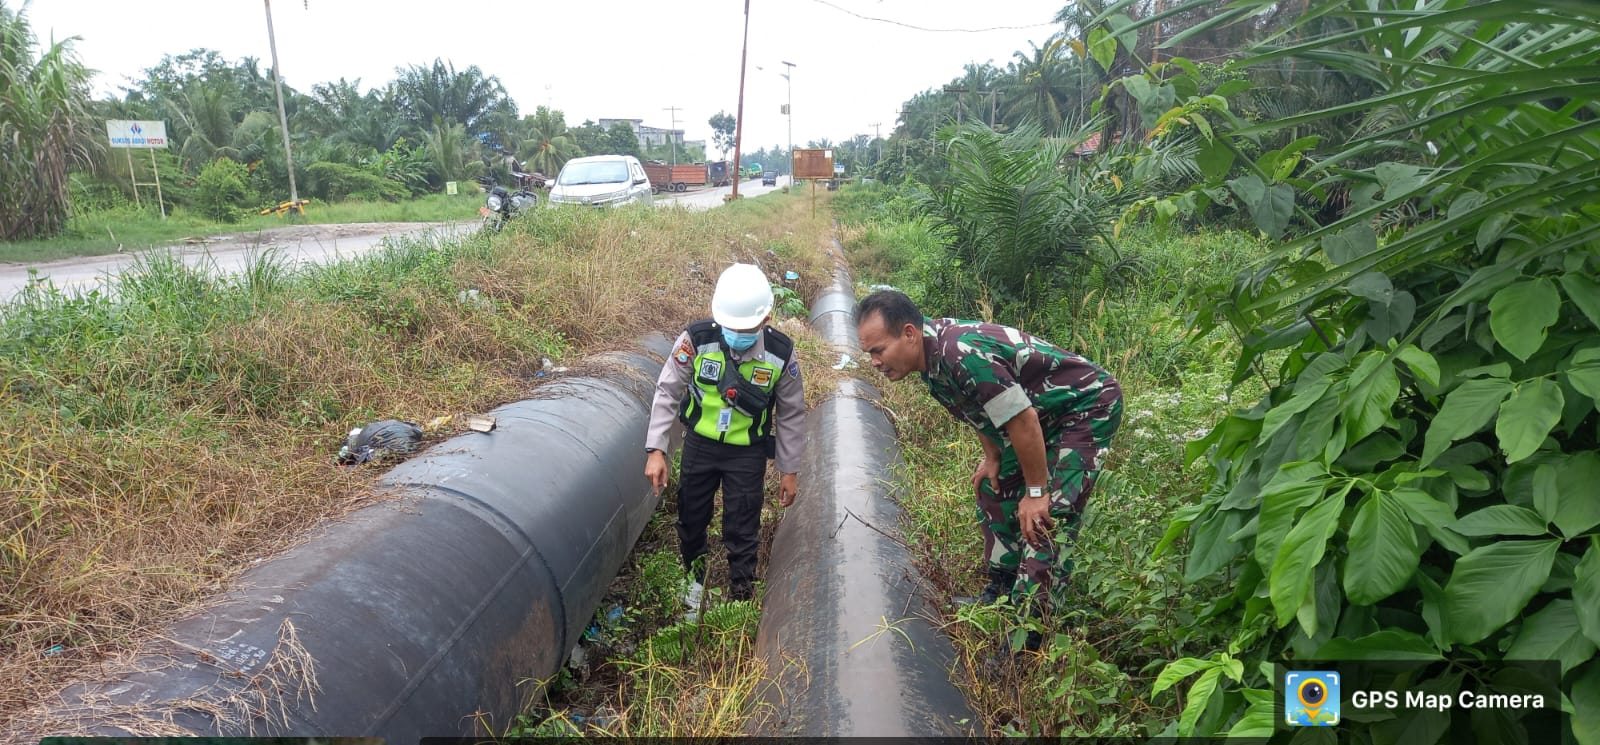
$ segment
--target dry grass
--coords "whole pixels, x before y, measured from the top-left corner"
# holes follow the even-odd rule
[[[806,297],[825,281],[827,261],[814,250],[828,229],[824,217],[811,218],[807,200],[774,196],[711,212],[552,210],[488,243],[459,248],[446,260],[426,255],[400,269],[376,261],[253,294],[213,278],[172,277],[167,297],[143,298],[123,308],[50,299],[0,315],[0,729],[22,709],[112,659],[221,588],[255,559],[280,551],[309,526],[368,501],[368,486],[381,468],[341,469],[331,459],[348,428],[382,417],[426,422],[438,416],[477,412],[526,396],[544,356],[561,365],[585,355],[624,347],[646,332],[672,333],[705,313],[719,268],[735,260],[758,261],[774,275],[793,268]],[[799,336],[803,365],[825,368],[818,345]],[[459,302],[457,292],[476,288],[479,300]]]

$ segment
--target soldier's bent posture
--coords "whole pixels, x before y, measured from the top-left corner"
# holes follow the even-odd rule
[[[994,324],[950,319],[928,319],[906,295],[887,289],[867,295],[857,307],[858,336],[874,367],[894,381],[919,372],[932,394],[955,417],[976,429],[985,455],[972,477],[990,580],[981,599],[989,603],[1008,593],[1016,604],[1041,615],[1045,597],[1059,607],[1073,565],[1067,551],[1100,468],[1099,458],[1119,426],[1122,408],[1120,385],[1108,372],[1088,360],[1014,328]],[[1035,651],[1041,642],[1038,633],[1029,631],[1026,647]]]

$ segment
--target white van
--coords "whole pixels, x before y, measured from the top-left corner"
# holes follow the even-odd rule
[[[548,205],[575,204],[593,206],[617,206],[638,203],[649,205],[653,202],[652,189],[639,159],[628,155],[601,155],[572,159],[564,165],[549,194]]]

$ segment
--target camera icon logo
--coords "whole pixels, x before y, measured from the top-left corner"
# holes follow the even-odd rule
[[[1341,702],[1339,673],[1328,671],[1290,671],[1285,674],[1283,690],[1286,723],[1293,727],[1337,725],[1340,720]]]

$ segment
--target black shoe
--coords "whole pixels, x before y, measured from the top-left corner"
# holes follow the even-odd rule
[[[748,601],[753,599],[754,593],[754,585],[742,583],[733,585],[730,588],[729,597],[731,601]]]
[[[989,571],[990,581],[984,588],[977,599],[979,603],[985,605],[991,605],[998,602],[1000,598],[1008,596],[1016,580],[1016,573],[1010,570],[990,568]]]

